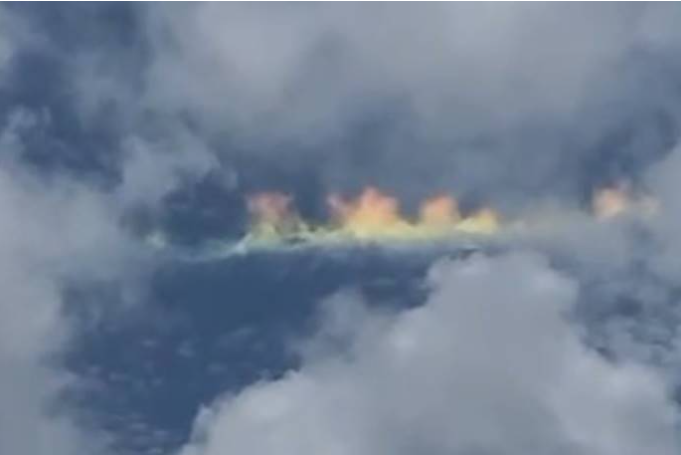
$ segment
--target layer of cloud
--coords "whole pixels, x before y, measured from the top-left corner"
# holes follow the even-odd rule
[[[54,43],[43,43],[45,53],[65,63],[59,68],[68,107],[76,106],[82,128],[107,131],[119,143],[131,136],[154,137],[172,161],[172,149],[178,147],[170,137],[196,135],[195,151],[180,158],[186,166],[205,166],[207,153],[219,156],[212,164],[249,177],[248,163],[264,163],[268,171],[295,174],[303,169],[324,186],[349,191],[370,183],[395,191],[410,201],[438,191],[450,191],[473,200],[489,198],[511,209],[544,198],[569,196],[574,202],[599,183],[636,176],[667,151],[678,129],[678,92],[674,81],[681,72],[675,58],[681,41],[673,24],[680,11],[675,5],[373,5],[290,7],[203,4],[161,7],[151,6],[108,11],[113,17],[125,16],[125,35],[135,46],[121,46],[114,26],[104,40],[98,32],[53,37]],[[89,21],[99,20],[96,8],[81,11]],[[114,146],[106,162],[121,164]],[[254,186],[272,185],[265,176]],[[22,18],[31,25],[31,13]]]
[[[0,10],[0,89],[4,84],[7,70],[11,64],[13,57],[25,47],[34,37],[24,19],[3,7]]]
[[[307,136],[319,133],[313,127],[320,123],[326,128],[342,127],[344,106],[351,110],[366,108],[359,97],[407,97],[420,115],[438,123],[437,132],[446,127],[465,133],[472,126],[503,129],[515,122],[506,119],[528,120],[528,116],[568,112],[582,104],[591,84],[600,82],[635,44],[641,43],[639,24],[643,16],[640,8],[551,6],[412,5],[400,6],[277,7],[208,5],[204,7],[151,9],[151,23],[161,28],[150,75],[152,104],[177,109],[194,109],[224,126],[225,119],[244,127],[247,134],[263,133],[261,118],[270,116],[277,121],[267,129],[282,125],[286,130]],[[196,72],[196,68],[212,68],[207,72]],[[442,119],[444,113],[455,114]]]
[[[117,199],[123,208],[131,208],[137,206],[147,206],[156,207],[162,202],[164,197],[171,193],[183,184],[192,184],[218,166],[215,156],[210,154],[199,139],[181,130],[175,132],[169,139],[156,142],[145,141],[139,138],[133,137],[126,141],[127,156],[123,165],[121,182],[117,189]]]
[[[540,195],[575,194],[591,183],[634,174],[668,147],[668,125],[679,119],[673,80],[679,69],[673,63],[680,39],[668,17],[678,15],[676,7],[607,5],[384,5],[281,7],[246,5],[187,5],[174,8],[148,8],[145,15],[150,56],[143,78],[147,83],[139,102],[147,110],[191,117],[208,134],[227,136],[230,142],[268,159],[274,167],[314,166],[328,186],[342,187],[374,183],[408,195],[442,189],[477,193],[511,201]],[[322,161],[301,160],[301,153],[324,156]]]
[[[429,275],[430,296],[422,307],[394,314],[374,314],[354,298],[338,297],[330,303],[331,311],[301,368],[277,380],[255,384],[235,395],[226,396],[198,416],[193,440],[180,453],[187,455],[209,455],[221,453],[342,454],[523,454],[527,453],[600,455],[675,454],[680,448],[675,429],[678,422],[678,414],[662,378],[652,369],[628,362],[613,364],[582,343],[579,330],[566,318],[576,300],[577,284],[551,269],[543,258],[535,255],[513,255],[496,258],[475,258],[467,262],[444,261],[434,265]]]
[[[0,134],[0,251],[0,378],[0,453],[69,455],[105,453],[106,437],[96,431],[96,426],[84,428],[77,424],[77,413],[65,406],[60,397],[67,388],[76,386],[79,379],[70,375],[60,364],[59,359],[69,345],[73,334],[70,320],[65,317],[64,290],[67,283],[133,278],[144,263],[134,242],[121,227],[117,199],[92,187],[61,177],[46,179],[21,163],[22,134],[38,126],[35,115],[28,111],[20,110],[15,113]]]

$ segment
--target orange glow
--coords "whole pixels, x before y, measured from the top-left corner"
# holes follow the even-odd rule
[[[603,188],[595,192],[592,202],[592,210],[595,217],[600,220],[607,220],[627,214],[641,215],[646,216],[654,215],[659,210],[659,205],[658,201],[648,195],[634,194],[626,184],[620,184],[614,187]]]
[[[399,235],[399,231],[408,228],[408,223],[399,215],[399,204],[395,198],[385,195],[375,188],[369,187],[364,190],[357,199],[347,201],[336,195],[330,196],[327,201],[334,220],[340,229],[360,238],[364,238],[386,234],[394,234]]]
[[[257,194],[248,198],[248,208],[253,218],[252,227],[248,235],[249,241],[276,243],[290,240],[316,242],[361,241],[401,241],[408,242],[430,240],[456,235],[487,235],[496,232],[500,226],[498,213],[488,207],[464,217],[459,211],[457,199],[446,195],[440,195],[426,200],[420,205],[417,219],[411,219],[401,214],[399,201],[395,197],[388,195],[373,187],[367,187],[355,198],[347,199],[335,194],[326,198],[331,219],[329,223],[318,225],[310,225],[302,221],[292,206],[292,200],[288,195],[270,192]]]
[[[292,198],[288,195],[275,192],[264,192],[252,196],[247,199],[247,207],[253,220],[251,231],[249,235],[262,241],[275,242],[284,237],[307,231],[307,227],[297,214],[291,207],[292,203]]]
[[[326,201],[330,218],[328,222],[313,224],[305,222],[297,212],[289,195],[276,192],[266,192],[253,195],[247,198],[247,206],[252,218],[251,227],[245,239],[247,245],[283,245],[289,242],[317,244],[362,242],[402,242],[407,243],[442,240],[456,237],[487,236],[494,235],[503,229],[511,230],[520,225],[525,225],[522,220],[516,219],[509,223],[503,222],[498,212],[489,207],[483,207],[471,213],[461,213],[457,199],[451,196],[442,194],[426,199],[420,204],[416,216],[410,217],[401,213],[400,202],[396,197],[386,194],[374,187],[367,187],[354,198],[346,198],[336,194],[330,195]],[[614,187],[604,188],[594,193],[590,212],[597,220],[607,220],[628,213],[651,215],[659,208],[657,202],[648,196],[632,193],[628,185],[622,184]],[[566,221],[557,221],[560,225]]]
[[[421,205],[419,219],[422,224],[439,228],[446,228],[452,226],[461,220],[461,216],[458,207],[458,202],[454,198],[444,195],[428,199]]]
[[[623,187],[618,187],[614,188],[605,188],[597,191],[592,202],[592,208],[595,216],[599,219],[607,219],[615,217],[624,213],[630,208],[631,204],[628,194]]]
[[[247,207],[249,211],[259,222],[272,223],[278,223],[290,217],[291,197],[282,193],[270,192],[264,192],[248,197],[247,202]]]

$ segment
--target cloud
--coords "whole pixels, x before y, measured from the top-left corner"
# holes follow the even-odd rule
[[[28,45],[36,40],[36,36],[30,29],[28,24],[24,18],[5,6],[0,7],[0,89],[7,88],[7,84],[6,77],[16,55],[20,53]]]
[[[70,455],[104,453],[105,439],[93,429],[79,427],[72,409],[66,408],[59,398],[66,388],[75,385],[79,381],[60,367],[59,357],[71,342],[72,328],[64,312],[63,292],[66,283],[103,279],[122,278],[139,272],[142,262],[133,242],[121,228],[116,211],[110,197],[91,187],[60,177],[46,180],[30,170],[16,158],[21,155],[22,144],[18,131],[33,126],[31,112],[22,111],[0,135],[1,164],[0,169],[0,372],[0,453]]]
[[[24,37],[25,33],[24,24],[22,20],[11,13],[4,7],[0,9],[0,24],[1,28],[0,37],[0,79],[2,78],[4,69],[6,68],[15,52],[20,40]]]
[[[0,38],[0,76],[3,70],[9,61],[13,52],[12,46],[10,41],[7,36],[3,34]],[[0,18],[0,22],[5,23],[4,13]]]
[[[679,310],[679,259],[681,252],[678,233],[681,226],[681,209],[677,196],[679,192],[678,174],[681,169],[681,153],[678,145],[671,148],[667,156],[648,169],[644,176],[644,183],[659,205],[656,215],[642,223],[632,223],[628,220],[601,227],[599,235],[583,229],[570,235],[548,240],[563,257],[571,257],[572,272],[588,291],[582,305],[582,320],[591,327],[591,335],[597,344],[617,356],[638,359],[661,367],[678,389],[681,360],[679,356],[681,314]]]
[[[164,140],[151,141],[136,137],[129,138],[126,143],[127,156],[123,163],[121,183],[117,189],[117,199],[124,208],[131,208],[138,205],[157,207],[166,196],[183,184],[194,183],[210,171],[216,169],[219,165],[214,155],[210,154],[200,139],[181,129]]]
[[[634,178],[669,149],[679,117],[676,80],[681,70],[674,60],[680,41],[673,19],[680,11],[675,5],[316,5],[312,7],[281,7],[253,5],[186,5],[105,10],[125,18],[122,32],[135,46],[123,46],[116,26],[92,27],[73,36],[55,25],[44,53],[58,58],[64,90],[70,93],[65,102],[77,111],[81,128],[105,132],[119,142],[134,136],[170,149],[158,136],[195,135],[200,139],[182,160],[189,167],[192,154],[203,162],[206,153],[217,155],[219,164],[243,175],[244,186],[272,185],[271,181],[248,182],[259,162],[272,173],[304,174],[331,189],[349,191],[368,183],[390,190],[412,201],[442,190],[473,200],[490,199],[511,210],[544,198],[579,199],[595,185],[621,178]],[[16,14],[37,28],[42,24],[25,9]],[[99,19],[96,8],[82,13],[92,23]]]
[[[61,40],[38,39],[26,53],[22,41],[41,24],[28,9],[0,9],[0,86],[5,69],[15,69],[15,84],[24,76],[12,64],[16,55],[59,60],[60,77],[39,96],[54,96],[43,120],[29,110],[13,109],[0,138],[0,367],[8,372],[0,380],[0,453],[92,453],[96,440],[74,425],[67,412],[49,416],[44,408],[72,378],[42,361],[62,350],[72,333],[63,315],[60,291],[64,281],[135,272],[138,259],[119,221],[140,206],[161,210],[166,196],[227,165],[236,169],[226,191],[262,186],[249,180],[248,164],[294,175],[293,192],[310,188],[297,172],[333,189],[348,190],[370,183],[415,200],[441,190],[474,202],[487,199],[512,207],[557,197],[562,205],[579,205],[594,185],[626,178],[644,182],[661,200],[665,211],[650,227],[628,219],[606,226],[586,222],[542,238],[524,240],[523,247],[570,259],[561,275],[536,256],[513,256],[456,264],[445,261],[432,269],[430,298],[422,308],[380,315],[346,294],[333,299],[330,319],[310,343],[302,367],[279,380],[265,381],[217,402],[197,418],[195,438],[184,448],[185,454],[240,453],[428,453],[665,454],[679,451],[671,430],[677,416],[661,373],[631,360],[653,361],[660,351],[666,365],[678,358],[678,236],[681,214],[677,199],[678,149],[668,154],[679,127],[678,6],[661,5],[346,5],[280,6],[202,4],[132,9],[124,46],[116,35],[76,33]],[[78,127],[106,132],[120,179],[108,193],[56,175],[37,177],[22,164],[23,140],[60,112],[61,104],[78,106]],[[617,352],[617,363],[605,359],[581,339],[581,329],[564,315],[574,311],[589,342]],[[59,140],[60,151],[77,144],[69,132],[56,128],[42,132]],[[643,309],[633,317],[622,310],[625,297]],[[84,16],[96,23],[97,9]],[[58,26],[46,35],[65,33]]]
[[[678,175],[681,170],[681,149],[677,145],[670,148],[666,157],[645,171],[642,180],[651,197],[655,199],[659,207],[654,216],[635,219],[623,217],[612,223],[568,226],[562,231],[555,231],[538,242],[533,239],[529,243],[560,258],[584,290],[580,304],[580,320],[589,327],[590,336],[597,344],[616,356],[629,359],[634,358],[662,367],[669,380],[679,387],[678,371],[681,366],[679,354],[681,314],[679,310],[679,259],[681,252],[678,233],[681,226],[681,206],[678,201],[679,186]]]
[[[641,15],[639,9],[603,7],[541,6],[489,6],[431,5],[289,8],[251,7],[228,7],[209,5],[204,7],[152,9],[150,22],[168,35],[159,34],[149,77],[156,82],[150,93],[155,104],[215,113],[215,121],[234,120],[248,126],[247,134],[262,132],[258,119],[265,115],[292,127],[300,126],[302,134],[309,135],[311,122],[342,126],[342,110],[347,100],[349,109],[366,107],[357,97],[362,96],[406,96],[414,108],[429,121],[438,121],[441,113],[459,114],[439,125],[467,129],[456,120],[480,123],[474,117],[488,117],[487,126],[503,127],[509,124],[498,119],[572,110],[584,97],[589,86],[610,70],[637,39],[635,27]],[[321,72],[321,64],[338,65],[338,72]],[[196,73],[196,67],[212,68],[208,73]]]
[[[668,123],[679,119],[673,80],[678,71],[672,59],[680,41],[668,17],[677,13],[677,8],[606,5],[368,5],[295,7],[248,5],[185,5],[177,7],[145,9],[143,16],[151,55],[143,72],[146,88],[138,97],[144,110],[191,118],[205,134],[229,138],[229,143],[268,160],[278,169],[289,161],[314,168],[328,186],[345,188],[365,184],[379,185],[412,196],[442,189],[493,197],[509,203],[555,195],[575,197],[592,182],[631,176],[668,147]],[[322,155],[323,160],[305,158]]]
[[[338,298],[332,302],[332,316],[311,344],[330,348],[313,351],[300,368],[279,379],[257,383],[236,394],[226,396],[198,414],[192,441],[181,451],[181,455],[209,455],[221,453],[340,454],[521,454],[530,453],[557,454],[613,455],[649,453],[658,455],[678,453],[679,445],[675,431],[679,416],[664,382],[654,370],[635,363],[609,361],[583,343],[578,328],[567,319],[577,297],[577,284],[549,267],[545,259],[535,254],[513,254],[496,258],[476,258],[463,262],[444,260],[433,266],[429,274],[430,295],[423,306],[393,314],[372,313],[354,298]],[[344,343],[328,344],[329,336],[344,339]]]
[[[678,194],[681,187],[679,183],[678,176],[681,169],[681,146],[677,145],[666,158],[650,169],[646,176],[647,181],[655,195],[659,200],[661,208],[660,213],[653,228],[653,232],[658,243],[659,250],[652,260],[657,273],[673,282],[677,282],[679,278],[678,269],[681,246],[679,235],[681,224],[681,205],[678,199]]]

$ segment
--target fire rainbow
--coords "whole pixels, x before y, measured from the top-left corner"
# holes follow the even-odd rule
[[[356,199],[346,199],[334,194],[326,198],[331,220],[327,223],[316,225],[302,219],[292,205],[292,198],[285,194],[273,192],[259,193],[248,198],[247,206],[252,218],[251,228],[244,239],[244,243],[262,247],[300,243],[325,244],[372,243],[414,243],[438,240],[456,236],[489,236],[499,231],[501,225],[499,213],[486,207],[462,217],[456,200],[451,196],[441,195],[425,200],[420,206],[418,216],[412,220],[401,214],[397,199],[380,192],[377,188],[369,187],[362,191]]]
[[[406,248],[443,245],[469,246],[489,243],[506,235],[512,235],[536,225],[546,225],[540,220],[506,220],[493,208],[483,207],[468,213],[461,213],[457,199],[448,195],[438,195],[422,201],[415,217],[408,217],[401,213],[398,200],[374,187],[366,187],[355,199],[348,199],[332,193],[326,200],[330,220],[325,223],[312,223],[303,219],[295,208],[292,197],[282,192],[263,192],[247,196],[246,204],[251,219],[248,231],[240,240],[215,242],[189,256],[196,258],[219,258],[259,251],[279,252],[321,247],[335,247],[340,248],[373,245]],[[653,214],[658,206],[652,198],[632,193],[628,185],[618,185],[595,191],[588,215],[598,221],[605,221],[629,214]],[[149,239],[151,244],[160,249],[167,246],[163,236],[158,235]]]

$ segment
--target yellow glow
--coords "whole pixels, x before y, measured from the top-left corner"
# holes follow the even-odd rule
[[[626,192],[623,188],[618,187],[616,188],[605,188],[596,192],[593,199],[592,208],[595,215],[598,219],[606,219],[615,217],[624,213],[627,211],[631,204],[628,196]]]
[[[458,207],[458,202],[453,198],[445,195],[441,195],[428,199],[421,205],[419,219],[420,223],[424,225],[440,229],[447,229],[459,222],[461,217]]]
[[[437,195],[421,202],[416,217],[407,217],[401,211],[398,199],[373,187],[366,187],[356,198],[347,198],[334,194],[326,199],[330,221],[316,224],[305,222],[296,211],[291,196],[282,193],[268,192],[251,195],[246,202],[252,218],[251,226],[244,241],[249,245],[277,246],[292,242],[299,242],[316,244],[364,242],[418,242],[452,238],[458,236],[492,236],[503,230],[526,225],[523,219],[515,219],[507,224],[493,208],[483,207],[471,213],[463,214],[459,209],[458,200],[448,195]],[[607,220],[629,213],[652,215],[658,210],[658,202],[647,195],[633,195],[626,184],[595,191],[591,206],[591,213],[597,220]],[[569,222],[567,218],[559,223]]]
[[[429,240],[455,235],[489,235],[495,233],[500,227],[499,216],[492,208],[485,208],[466,216],[461,216],[456,199],[446,195],[440,195],[426,200],[421,204],[417,219],[410,219],[402,214],[398,200],[372,187],[367,187],[354,199],[346,199],[338,195],[332,195],[327,198],[327,204],[331,219],[328,223],[313,225],[304,222],[292,207],[291,198],[284,194],[272,192],[257,194],[248,198],[248,207],[253,219],[252,226],[247,238],[252,242],[272,244],[292,240],[315,242],[361,241],[402,241],[407,242]]]
[[[493,210],[488,208],[484,208],[475,213],[471,216],[462,220],[462,221],[457,224],[457,228],[463,232],[483,234],[492,234],[498,231],[500,227],[498,214]]]
[[[249,235],[262,241],[267,241],[276,242],[285,237],[307,231],[307,226],[291,208],[292,202],[292,198],[288,195],[275,192],[266,192],[250,196],[247,200],[247,207],[253,219],[253,221]]]
[[[373,187],[369,187],[363,191],[356,200],[347,201],[336,195],[330,196],[327,201],[335,223],[338,230],[360,239],[368,239],[376,237],[395,236],[395,237],[408,236],[412,226],[399,215],[399,204],[395,198],[385,195]]]
[[[606,220],[618,217],[627,214],[632,214],[648,216],[653,215],[658,211],[659,207],[658,201],[648,195],[634,195],[627,184],[620,184],[614,187],[603,188],[595,192],[592,202],[592,210],[595,217],[600,220]]]

